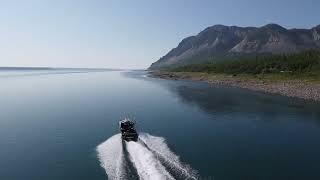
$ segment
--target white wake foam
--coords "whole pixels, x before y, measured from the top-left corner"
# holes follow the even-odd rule
[[[127,148],[130,155],[130,158],[136,168],[140,178],[144,180],[148,180],[150,179],[155,180],[174,179],[166,170],[165,168],[157,159],[152,153],[152,152],[148,150],[145,146],[138,142],[128,142],[127,144]]]
[[[133,165],[139,178],[144,180],[183,179],[197,179],[197,173],[189,166],[182,163],[177,155],[176,155],[171,151],[166,143],[164,138],[150,135],[146,133],[140,133],[138,142],[126,142],[123,147],[120,133],[113,136],[101,144],[97,147],[98,157],[101,165],[105,170],[109,179],[126,179],[130,176],[131,172],[127,172],[129,164]]]
[[[160,158],[164,161],[166,167],[172,169],[175,173],[180,175],[185,179],[198,179],[198,173],[188,165],[181,162],[179,156],[172,152],[166,143],[165,139],[166,138],[153,136],[147,133],[140,133],[139,137],[147,146],[150,150],[154,152],[154,154]]]
[[[101,144],[97,147],[98,156],[100,163],[101,166],[105,169],[109,179],[125,179],[123,170],[122,165],[123,167],[123,157],[124,155],[121,142],[121,134],[116,134]]]

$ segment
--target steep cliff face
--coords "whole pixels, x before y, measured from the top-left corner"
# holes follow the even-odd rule
[[[269,24],[258,28],[256,27],[241,27],[233,26],[215,25],[207,28],[198,34],[199,35],[189,37],[182,40],[177,47],[173,49],[157,61],[151,65],[150,69],[156,69],[183,65],[191,63],[198,63],[198,61],[209,61],[216,57],[220,57],[237,54],[238,55],[266,53],[276,54],[285,53],[292,53],[314,48],[320,48],[320,25],[311,29],[287,29],[276,24]]]

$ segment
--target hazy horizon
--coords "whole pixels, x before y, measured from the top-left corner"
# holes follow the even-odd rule
[[[64,1],[60,0],[54,1],[47,0],[41,1],[34,0],[26,2],[26,1],[2,2],[0,9],[1,26],[0,31],[0,67],[50,67],[73,68],[102,68],[125,69],[144,69],[176,46],[184,38],[191,35],[195,35],[207,27],[216,24],[244,26],[262,26],[269,23],[276,23],[288,28],[310,28],[320,24],[318,18],[320,14],[318,10],[320,3],[309,0],[303,2],[295,0],[289,2],[282,0],[261,1],[247,0],[242,1],[222,0],[211,1],[207,0],[197,1],[168,1],[154,2],[143,0],[138,3],[133,1],[102,1],[98,0],[92,1]]]

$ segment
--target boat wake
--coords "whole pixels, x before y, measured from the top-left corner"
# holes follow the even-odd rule
[[[137,142],[132,141],[128,142],[122,141],[121,134],[116,134],[101,144],[97,146],[98,157],[101,165],[105,170],[108,176],[108,179],[139,179],[146,180],[150,179],[154,180],[173,179],[198,179],[197,172],[188,165],[181,162],[178,156],[171,151],[167,145],[164,138],[150,135],[146,133],[140,133],[139,138]]]

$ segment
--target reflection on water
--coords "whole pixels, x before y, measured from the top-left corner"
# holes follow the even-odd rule
[[[247,113],[264,114],[270,116],[282,115],[295,116],[299,116],[300,113],[306,116],[310,116],[310,118],[316,120],[320,120],[319,103],[312,102],[299,99],[267,94],[258,92],[254,92],[242,89],[236,88],[231,88],[220,86],[212,86],[204,84],[201,85],[191,84],[187,85],[182,85],[170,88],[170,90],[176,94],[180,98],[181,102],[194,106],[196,106],[208,113],[212,114],[223,113],[221,114],[234,113]]]
[[[190,118],[194,120],[193,124],[184,123],[183,127],[192,129],[187,132],[193,134],[192,141],[193,155],[198,158],[193,160],[193,165],[198,164],[196,167],[204,177],[213,177],[216,179],[288,179],[319,178],[320,174],[316,170],[318,166],[320,146],[318,139],[320,136],[320,104],[316,102],[312,102],[299,99],[250,91],[243,89],[211,85],[204,83],[173,81],[158,80],[156,81],[168,90],[173,93],[173,96],[178,98],[178,103],[188,107],[188,112],[184,111],[186,119]],[[205,112],[205,118],[200,112]],[[208,162],[207,166],[201,162]]]

